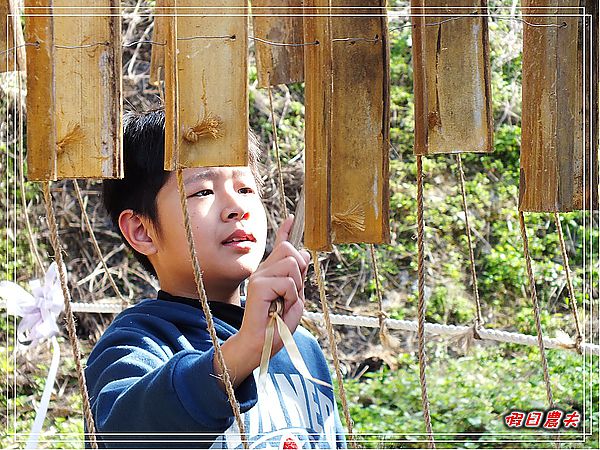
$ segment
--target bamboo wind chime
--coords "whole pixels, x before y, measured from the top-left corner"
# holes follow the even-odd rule
[[[149,84],[154,86],[161,87],[161,83],[164,82],[165,74],[165,56],[166,36],[167,18],[165,18],[166,9],[164,0],[156,0],[155,4],[154,13],[152,43]]]
[[[79,9],[71,7],[66,0],[57,0],[51,3],[46,0],[26,1],[25,29],[27,42],[36,44],[27,47],[27,72],[33,75],[27,78],[28,179],[32,181],[54,180],[69,178],[122,178],[121,133],[122,100],[120,18],[113,10],[120,4],[114,0],[105,0]]]
[[[473,284],[477,310],[475,329],[482,324],[477,285],[460,153],[469,152],[493,152],[493,120],[490,81],[489,51],[486,0],[432,0],[413,0],[411,4],[413,47],[413,73],[415,100],[415,142],[414,151],[417,161],[417,209],[418,276],[418,351],[422,404],[429,448],[436,448],[429,407],[426,377],[425,330],[425,312],[424,221],[422,156],[436,154],[456,153],[462,189]]]
[[[524,3],[523,18],[533,25],[524,27],[523,38],[523,88],[521,166],[519,205],[520,211],[541,212],[566,212],[585,209],[589,210],[598,209],[598,185],[597,120],[598,100],[597,51],[598,47],[597,28],[584,25],[579,0],[563,1],[559,2],[548,0],[528,0]],[[584,48],[596,52],[596,59],[589,58],[584,52]],[[593,17],[597,17],[597,6]],[[591,8],[594,2],[587,2]],[[597,35],[592,37],[591,30]]]
[[[252,14],[258,74],[258,87],[266,88],[280,84],[290,84],[304,81],[304,60],[302,0],[253,0],[252,5]]]
[[[25,3],[25,18],[27,73],[27,156],[29,181],[43,181],[43,191],[51,242],[57,264],[65,306],[65,317],[82,397],[87,439],[92,448],[98,448],[95,436],[95,427],[88,395],[69,292],[50,189],[50,181],[69,178],[111,178],[122,177],[122,137],[121,26],[119,4],[112,0],[97,2],[92,6],[74,7],[64,1],[30,0]]]
[[[576,10],[559,9],[556,1],[531,1],[523,11],[524,34],[523,43],[523,96],[521,170],[519,216],[541,360],[549,407],[554,406],[541,325],[540,314],[526,232],[523,211],[554,211],[562,244],[562,236],[557,211],[568,211],[585,206],[597,209],[597,93],[598,73],[595,69],[586,80],[593,94],[589,105],[583,108],[581,96],[584,77],[581,70],[583,57],[597,53],[597,37],[587,42],[593,48],[585,55],[585,33],[578,25],[582,20],[571,16]],[[426,384],[424,348],[423,199],[422,155],[468,151],[491,151],[493,133],[489,85],[486,17],[485,4],[481,2],[447,2],[415,0],[413,4],[413,43],[415,98],[415,153],[417,157],[419,276],[419,354],[423,404],[430,448],[435,446],[430,418]],[[563,252],[577,336],[575,345],[580,349],[581,336],[564,244]],[[462,186],[478,317],[475,324],[480,323],[480,311],[464,190]],[[466,36],[470,47],[456,52],[456,42],[462,44]],[[585,137],[582,129],[585,120],[592,131]],[[461,161],[458,155],[458,166],[463,180]],[[576,1],[561,6],[579,6]],[[452,11],[455,6],[464,6],[460,10]],[[457,97],[456,92],[468,93]],[[593,17],[597,19],[597,6]]]
[[[490,76],[488,32],[485,0],[436,0],[432,1],[414,0],[412,4],[415,110],[415,155],[472,152],[493,152],[493,121]]]
[[[247,164],[248,158],[247,31],[247,6],[232,7],[226,0],[206,1],[201,8],[192,0],[185,1],[165,0],[163,4],[170,15],[164,18],[166,40],[165,57],[165,95],[166,111],[165,170],[173,170],[180,167],[222,166],[242,166]]]
[[[576,331],[575,348],[581,353],[582,334],[578,316],[576,296],[571,279],[568,258],[560,221],[559,212],[578,210],[590,211],[598,209],[598,69],[597,65],[598,45],[598,3],[581,1],[558,2],[543,0],[527,0],[522,13],[526,23],[523,34],[523,88],[521,166],[519,196],[519,218],[529,281],[530,293],[533,303],[548,404],[553,407],[554,403],[544,350],[537,294],[525,223],[524,212],[552,212],[559,237],[566,275],[569,301]],[[583,5],[583,12],[592,16],[579,16]]]
[[[389,56],[385,2],[377,0],[360,0],[349,2],[332,2],[329,10],[329,1],[315,0],[305,3],[304,24],[306,129],[305,143],[306,173],[305,179],[307,216],[305,230],[305,245],[312,250],[330,250],[333,243],[384,243],[389,241],[389,166]]]

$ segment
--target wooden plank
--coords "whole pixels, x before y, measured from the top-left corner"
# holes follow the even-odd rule
[[[585,68],[585,112],[586,134],[585,138],[586,146],[584,160],[589,161],[588,168],[588,177],[584,179],[585,186],[591,186],[583,191],[583,202],[582,209],[589,209],[598,210],[600,205],[598,188],[599,180],[598,152],[599,148],[599,103],[600,67],[599,63],[600,29],[599,5],[597,0],[582,0],[582,5],[585,9],[585,14],[590,14],[587,24],[587,28],[581,27],[579,53],[581,59],[580,66]],[[585,38],[585,46],[581,41]],[[585,65],[582,58],[586,58]],[[585,56],[583,51],[584,47],[586,51]]]
[[[252,0],[252,7],[254,37],[272,42],[283,43],[303,43],[303,21],[301,13],[302,0]],[[301,45],[296,47],[286,46],[276,46],[256,40],[254,42],[256,53],[259,87],[264,88],[271,85],[296,83],[304,81],[304,64],[303,59],[304,49]]]
[[[304,42],[319,41],[318,45],[305,46],[305,160],[306,173],[305,178],[305,234],[304,243],[308,249],[327,251],[331,250],[330,222],[330,147],[332,78],[332,54],[330,34],[330,20],[327,0],[308,0],[304,2],[306,14],[320,14],[314,16],[304,15]]]
[[[194,0],[177,0],[177,16],[172,20],[166,53],[166,69],[165,98],[167,107],[168,128],[165,152],[165,170],[174,170],[175,149],[179,149],[181,164],[186,167],[219,166],[242,166],[248,163],[248,108],[247,75],[247,4],[240,1],[237,6],[225,0],[206,0],[200,8]],[[175,1],[171,0],[168,5],[173,7]]]
[[[337,243],[388,243],[389,235],[389,52],[387,38],[387,20],[384,0],[335,0],[331,6],[345,6],[344,13],[353,17],[332,17],[331,22],[333,73],[331,156],[331,214],[332,242]],[[335,40],[356,38],[356,40]]]
[[[150,73],[149,84],[155,86],[159,86],[160,82],[165,80],[165,45],[153,44],[152,47],[151,54]],[[154,11],[154,26],[153,30],[152,41],[158,43],[166,43],[166,30],[168,17],[164,17],[165,13],[165,0],[156,0]]]
[[[167,15],[164,19],[163,23],[165,26],[165,94],[165,155],[164,166],[165,170],[175,170],[176,167],[175,152],[178,147],[180,126],[179,113],[179,97],[178,60],[176,56],[177,52],[177,22],[175,13],[174,0],[167,0],[162,3],[166,6],[165,11]]]
[[[56,15],[54,19],[55,67],[55,96],[57,171],[57,178],[112,178],[122,176],[121,127],[122,110],[121,105],[121,36],[120,15],[116,14],[120,3],[116,0],[97,0],[92,9],[87,0],[54,0],[53,4]]]
[[[413,17],[413,58],[415,105],[415,154],[422,155],[441,153],[493,152],[493,117],[490,87],[490,74],[487,17],[461,17],[455,20],[449,14],[468,14],[485,12],[486,0],[411,0],[413,14],[427,13],[427,17]]]
[[[524,211],[557,211],[564,212],[582,209],[584,198],[590,198],[593,187],[587,182],[585,188],[589,191],[584,193],[584,166],[589,163],[590,147],[583,135],[584,112],[583,107],[583,78],[580,33],[581,18],[564,14],[578,14],[579,0],[527,0],[523,12],[527,21],[533,24],[550,26],[524,26],[523,45],[523,87],[521,168],[519,210]],[[541,12],[549,16],[540,16]]]
[[[20,17],[16,0],[0,0],[0,51],[4,52],[0,59],[0,72],[4,72],[20,70],[25,70],[25,53],[23,31],[20,25]],[[14,27],[15,22],[20,26]]]
[[[56,180],[55,126],[53,76],[54,67],[53,30],[53,17],[51,13],[50,0],[26,0],[25,5],[25,29],[27,42],[39,42],[38,46],[26,46],[27,55],[26,59],[28,76],[27,81],[27,95],[26,99],[27,109],[27,180],[32,181],[45,181]]]

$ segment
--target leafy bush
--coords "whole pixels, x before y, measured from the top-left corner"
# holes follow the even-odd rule
[[[512,346],[498,345],[472,348],[468,355],[457,357],[429,344],[427,353],[432,354],[427,371],[427,381],[433,430],[439,448],[547,448],[553,445],[551,441],[553,433],[537,430],[528,435],[525,430],[509,429],[504,424],[503,416],[513,410],[527,411],[549,409],[537,349],[515,355]],[[398,368],[394,370],[385,367],[358,380],[349,380],[345,384],[355,431],[360,434],[359,439],[366,448],[423,447],[425,429],[423,417],[418,362],[413,355],[403,354],[398,357]],[[586,440],[585,449],[598,441],[598,397],[599,387],[597,358],[583,360],[582,356],[557,350],[548,350],[547,354],[553,393],[557,407],[569,412],[576,410],[584,414],[586,430],[595,430]],[[566,443],[565,448],[585,448],[573,442],[581,438],[582,430],[565,429],[561,437]]]

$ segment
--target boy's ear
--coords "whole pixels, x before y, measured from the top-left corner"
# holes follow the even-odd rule
[[[121,231],[124,237],[135,250],[144,255],[148,256],[156,253],[158,249],[152,236],[154,235],[153,230],[148,220],[138,215],[130,209],[120,212],[118,223]]]

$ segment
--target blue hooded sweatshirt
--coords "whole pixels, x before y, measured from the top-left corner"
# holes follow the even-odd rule
[[[198,300],[173,297],[161,291],[158,299],[147,299],[122,312],[107,329],[90,354],[86,370],[86,380],[96,428],[100,448],[243,448],[239,430],[227,396],[221,388],[213,371],[214,350]],[[234,393],[239,403],[250,448],[302,449],[313,448],[346,448],[333,390],[303,378],[292,364],[286,350],[282,349],[271,359],[265,383],[257,386],[258,369],[238,386]],[[298,327],[294,339],[312,376],[331,384],[331,378],[325,358],[315,338],[305,329]],[[221,343],[238,331],[243,315],[243,307],[215,302],[211,303],[217,335]]]

